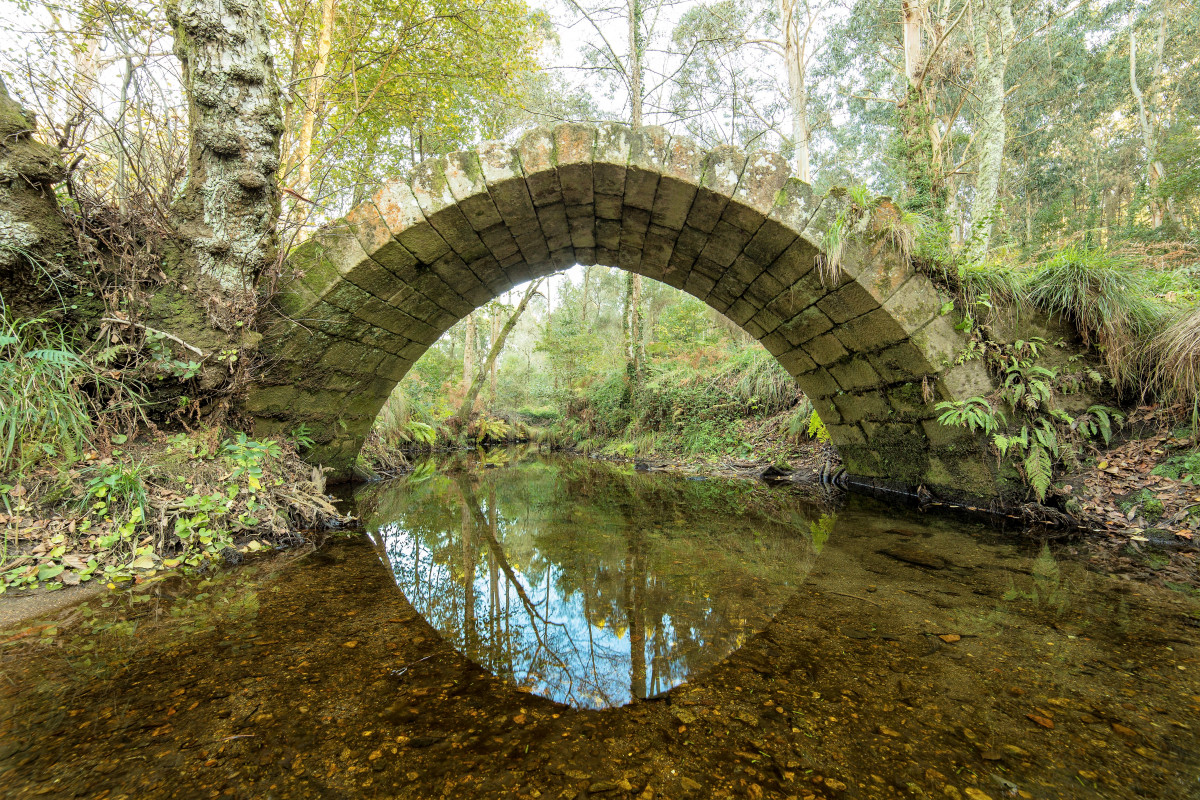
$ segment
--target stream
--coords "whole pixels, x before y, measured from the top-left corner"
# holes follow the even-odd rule
[[[807,487],[643,472],[628,466],[515,449],[426,460],[400,479],[362,486],[350,501],[363,529],[333,537],[319,549],[255,556],[241,566],[195,576],[154,578],[0,633],[0,786],[4,797],[122,798],[765,798],[1200,798],[1200,597],[1099,574],[1070,558],[1067,546],[1047,546],[966,520]]]

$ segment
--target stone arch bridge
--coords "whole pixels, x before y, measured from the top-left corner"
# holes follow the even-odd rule
[[[475,149],[425,161],[406,178],[396,180],[289,254],[291,276],[278,298],[278,317],[268,326],[263,346],[270,361],[244,403],[260,434],[284,433],[306,423],[316,443],[307,456],[346,477],[385,399],[423,352],[459,319],[517,284],[575,264],[600,264],[630,270],[685,290],[725,315],[763,344],[796,379],[823,419],[850,475],[870,483],[927,488],[941,495],[996,495],[995,462],[975,437],[937,423],[936,402],[986,395],[994,386],[979,361],[954,364],[966,341],[941,312],[946,298],[882,236],[863,231],[845,241],[840,279],[824,284],[817,266],[825,233],[849,201],[836,195],[816,197],[808,185],[790,177],[785,159],[723,146],[709,151],[658,128],[564,124],[530,131],[514,145],[488,141]]]

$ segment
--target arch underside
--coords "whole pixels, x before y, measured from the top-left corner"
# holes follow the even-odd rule
[[[763,344],[797,380],[829,430],[850,475],[870,482],[925,487],[937,493],[979,496],[996,494],[994,468],[975,437],[937,423],[936,402],[988,394],[994,386],[978,361],[954,364],[966,341],[942,312],[945,299],[884,237],[861,231],[844,242],[840,277],[826,286],[817,267],[821,238],[848,202],[835,194],[818,198],[808,185],[791,178],[783,157],[720,147],[708,152],[659,128],[567,124],[530,131],[515,145],[496,142],[422,163],[408,178],[393,182],[289,254],[292,277],[278,297],[278,318],[268,327],[263,347],[271,359],[244,404],[260,433],[287,432],[305,423],[316,443],[307,457],[346,477],[377,414],[393,388],[425,350],[458,320],[519,283],[577,264],[599,264],[630,270],[687,291],[722,313]]]

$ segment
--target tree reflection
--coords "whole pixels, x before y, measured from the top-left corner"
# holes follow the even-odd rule
[[[657,694],[683,682],[689,674],[717,662],[765,624],[807,572],[813,555],[808,521],[819,518],[819,510],[791,496],[748,483],[684,480],[673,476],[641,474],[578,460],[536,460],[500,469],[459,469],[374,489],[365,503],[368,528],[376,533],[397,582],[417,610],[458,649],[484,667],[544,695],[581,707],[608,707]]]

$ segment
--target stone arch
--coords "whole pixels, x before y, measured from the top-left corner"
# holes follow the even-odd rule
[[[836,191],[822,198],[791,175],[782,156],[720,147],[707,151],[660,128],[564,124],[530,131],[514,145],[496,141],[422,163],[407,178],[392,181],[334,225],[327,226],[289,255],[290,276],[278,297],[278,318],[268,326],[263,347],[270,359],[244,403],[260,434],[292,430],[304,422],[316,442],[308,458],[347,476],[369,428],[394,386],[426,349],[460,318],[519,283],[577,263],[618,266],[685,290],[730,318],[773,353],[812,400],[852,476],[868,483],[927,488],[939,494],[996,495],[994,465],[975,437],[937,424],[936,402],[989,394],[994,385],[979,362],[954,363],[966,340],[942,311],[946,298],[882,236],[864,230],[846,240],[837,285],[823,284],[817,266],[825,233],[849,201]]]

